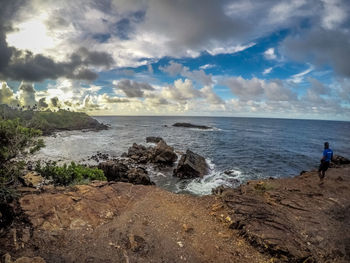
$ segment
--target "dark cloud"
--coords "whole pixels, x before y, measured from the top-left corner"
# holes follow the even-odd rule
[[[91,66],[110,67],[114,62],[113,58],[107,52],[90,51],[85,48],[78,49],[76,53],[72,54],[65,62],[55,62],[52,58],[39,54],[34,55],[34,54],[28,51],[20,51],[13,47],[9,47],[6,41],[6,33],[12,30],[12,26],[11,21],[21,7],[25,6],[25,2],[17,0],[1,0],[0,17],[0,77],[4,79],[22,80],[29,81],[41,81],[47,79],[56,79],[60,77],[65,77],[75,79],[79,79],[92,80],[96,79],[98,75],[86,67]],[[65,21],[61,20],[57,22],[63,23]]]
[[[123,79],[118,82],[116,87],[124,92],[127,97],[143,97],[144,95],[144,90],[149,90],[151,91],[155,89],[150,85],[147,83],[142,83],[134,81],[129,80],[127,79]]]
[[[318,30],[305,31],[300,35],[287,37],[282,44],[282,50],[287,57],[302,62],[310,62],[320,66],[331,65],[334,69],[336,73],[342,76],[350,77],[350,35],[349,31],[339,30],[334,30],[316,29]]]

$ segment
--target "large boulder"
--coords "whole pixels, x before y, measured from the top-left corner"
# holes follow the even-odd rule
[[[172,147],[166,144],[164,140],[160,140],[157,144],[155,148],[153,150],[153,154],[152,152],[153,157],[151,161],[154,163],[165,164],[171,165],[172,164],[178,159],[177,155]]]
[[[98,167],[99,169],[103,170],[104,174],[106,177],[108,181],[122,181],[122,178],[126,178],[127,177],[127,173],[129,169],[127,165],[126,166],[123,162],[113,161],[107,161],[99,164]]]
[[[22,177],[24,185],[30,187],[38,188],[44,184],[45,180],[41,175],[34,171],[32,171],[26,174],[26,175]]]
[[[107,178],[108,181],[115,181],[126,182],[134,184],[151,185],[154,185],[145,169],[140,167],[133,168],[129,168],[126,164],[121,161],[108,161],[99,164],[98,168],[102,170]]]
[[[135,168],[131,168],[127,173],[127,182],[134,184],[150,185],[154,185],[154,183],[149,178],[147,170],[141,167],[137,167]]]
[[[128,150],[127,157],[131,158],[132,159],[138,163],[146,163],[150,160],[152,156],[151,155],[150,147],[146,147],[142,145],[134,143]]]
[[[207,174],[208,174],[209,168],[206,162],[205,158],[189,150],[186,151],[186,152],[181,158],[176,169],[174,170],[173,175],[178,177],[181,178],[189,178],[202,177]]]

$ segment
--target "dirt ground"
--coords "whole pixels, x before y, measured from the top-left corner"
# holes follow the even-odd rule
[[[258,181],[252,181],[236,189],[218,190],[218,194],[202,197],[174,194],[153,186],[134,185],[126,183],[100,182],[68,188],[46,187],[42,190],[22,189],[25,194],[20,200],[17,209],[21,215],[21,221],[14,221],[0,239],[0,254],[9,253],[15,259],[23,256],[43,258],[47,262],[220,262],[349,262],[350,226],[350,166],[329,170],[325,183],[320,187],[316,172],[309,172],[293,178]]]

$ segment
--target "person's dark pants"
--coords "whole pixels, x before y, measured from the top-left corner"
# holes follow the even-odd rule
[[[320,175],[320,179],[322,180],[324,178],[325,174],[325,172],[328,170],[330,163],[331,162],[327,161],[321,160],[321,165],[320,163],[319,169],[318,171]]]

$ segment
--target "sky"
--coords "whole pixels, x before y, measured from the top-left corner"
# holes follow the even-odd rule
[[[287,1],[265,0],[114,0],[0,0],[0,104],[27,106],[37,105],[39,109],[67,109],[86,112],[91,115],[131,115],[214,116],[260,117],[341,120],[350,121],[350,0],[299,0]]]

